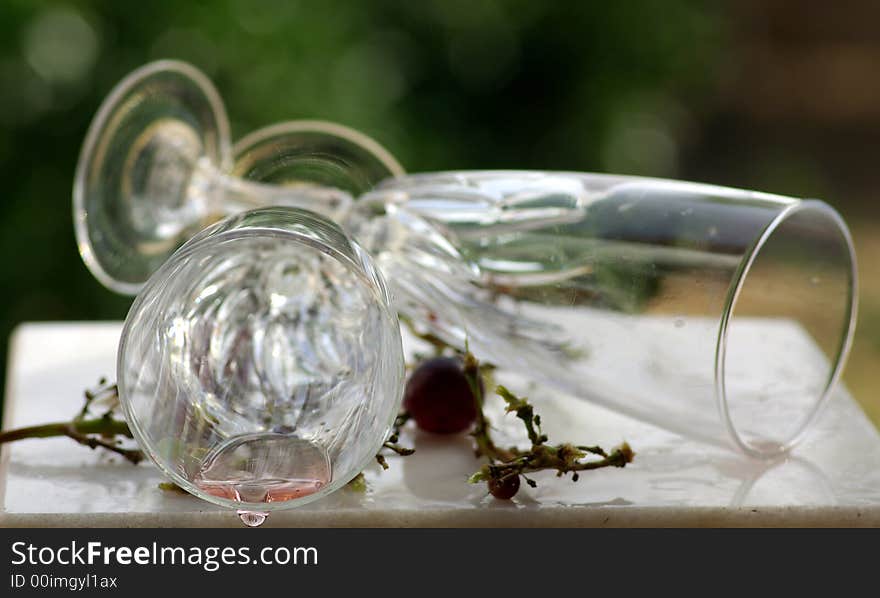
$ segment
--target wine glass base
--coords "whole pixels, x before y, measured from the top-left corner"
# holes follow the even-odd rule
[[[263,183],[279,185],[292,185],[300,183],[315,184],[344,191],[355,197],[370,190],[382,180],[403,175],[405,171],[392,154],[373,139],[357,131],[335,123],[312,120],[300,120],[280,123],[255,131],[238,141],[233,148],[233,176]]]
[[[83,259],[94,276],[110,289],[125,294],[136,294],[150,275],[175,249],[205,223],[191,213],[199,207],[186,204],[185,197],[192,171],[203,160],[223,170],[230,162],[229,124],[220,96],[205,75],[187,64],[174,61],[159,61],[147,65],[133,72],[118,85],[104,102],[90,126],[78,163],[73,193],[73,204],[76,238]]]

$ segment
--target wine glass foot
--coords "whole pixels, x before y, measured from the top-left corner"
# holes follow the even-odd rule
[[[151,63],[133,72],[117,85],[102,105],[90,126],[79,160],[74,186],[74,218],[77,241],[82,257],[93,274],[108,288],[124,294],[135,294],[151,274],[182,243],[205,224],[196,212],[199,207],[187,204],[187,190],[193,170],[203,163],[225,171],[230,162],[231,150],[228,119],[219,94],[204,74],[188,64],[168,60]]]

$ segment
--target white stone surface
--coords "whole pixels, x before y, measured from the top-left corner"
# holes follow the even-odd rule
[[[437,437],[409,430],[401,441],[418,449],[413,457],[389,457],[390,469],[383,472],[377,465],[366,472],[368,489],[364,494],[346,489],[304,507],[272,514],[266,524],[272,526],[653,526],[880,525],[880,436],[845,389],[840,389],[806,439],[787,460],[771,463],[750,460],[731,451],[694,442],[577,400],[534,388],[529,391],[552,439],[611,446],[627,439],[637,453],[635,462],[626,468],[584,472],[579,482],[537,474],[538,488],[523,488],[513,501],[497,501],[486,495],[485,485],[468,485],[465,478],[481,465],[472,455],[469,437]],[[162,475],[148,462],[135,467],[115,457],[76,445],[67,438],[19,441],[3,448],[0,464],[0,526],[241,526],[236,515],[189,496],[159,490]],[[36,323],[19,326],[11,340],[4,429],[68,419],[81,407],[81,391],[103,376],[114,377],[116,347],[121,324],[115,323]],[[496,405],[493,419],[505,433],[518,427],[512,416],[503,419]]]

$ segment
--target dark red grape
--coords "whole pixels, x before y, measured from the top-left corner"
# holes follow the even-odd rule
[[[488,482],[489,491],[491,495],[498,499],[508,500],[515,496],[520,487],[520,479],[519,475],[512,475],[505,478],[490,478]]]
[[[470,427],[475,420],[477,413],[474,397],[463,370],[462,363],[458,358],[438,357],[423,361],[410,376],[405,389],[403,406],[420,428],[433,433],[450,434],[463,431]],[[482,392],[482,382],[480,388]]]

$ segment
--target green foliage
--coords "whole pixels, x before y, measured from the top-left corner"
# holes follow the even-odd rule
[[[682,98],[696,102],[720,43],[717,16],[703,3],[674,0],[666,2],[549,2],[488,0],[409,2],[403,0],[294,2],[247,1],[58,2],[9,0],[0,5],[0,171],[4,185],[0,206],[0,359],[5,355],[5,340],[15,324],[28,320],[123,319],[130,301],[104,290],[88,273],[77,254],[71,223],[70,192],[79,149],[89,123],[105,94],[127,73],[152,59],[177,58],[192,62],[211,76],[226,101],[235,137],[275,121],[299,118],[331,119],[361,129],[388,147],[408,170],[471,168],[631,169],[642,174],[674,175],[676,120],[684,111]]]

